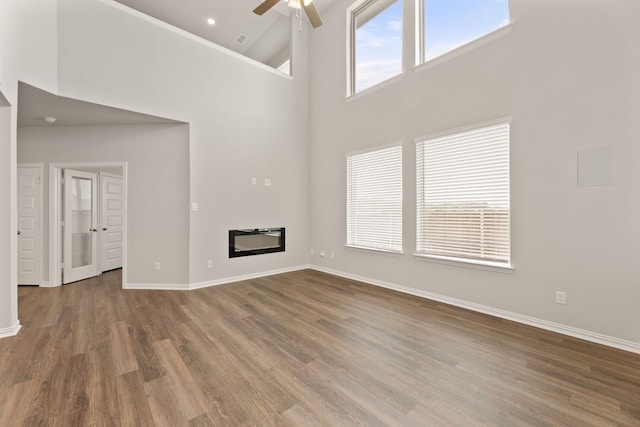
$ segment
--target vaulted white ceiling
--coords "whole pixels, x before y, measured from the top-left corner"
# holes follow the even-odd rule
[[[253,13],[253,9],[263,1],[261,0],[117,0],[117,2],[179,28],[264,63],[268,63],[272,57],[288,47],[290,33],[289,18],[293,11],[283,0],[261,17]],[[320,13],[336,0],[313,0]],[[208,18],[215,18],[215,24],[211,26],[206,23]],[[305,16],[305,28],[313,31]],[[242,35],[246,37],[241,44],[237,41]]]
[[[101,105],[55,95],[24,83],[19,83],[18,127],[48,126],[63,126],[131,124],[171,124],[182,123],[173,120]],[[47,123],[43,117],[52,117],[56,119],[55,123]]]
[[[281,52],[284,46],[288,47],[289,28],[288,19],[294,11],[282,1],[262,16],[255,15],[252,10],[263,1],[261,0],[113,0],[121,4],[186,31],[267,64],[273,57]],[[180,123],[173,120],[152,116],[63,97],[52,94],[21,82],[19,94],[18,127],[97,125],[145,123]],[[320,14],[337,0],[313,0]],[[303,12],[303,31],[314,31]],[[51,116],[57,119],[55,124],[48,124],[43,120],[44,116]],[[241,33],[246,36],[245,42],[241,44],[235,41]],[[217,22],[212,26],[207,24],[207,18],[213,18]]]

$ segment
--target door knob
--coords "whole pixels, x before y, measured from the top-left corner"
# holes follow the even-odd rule
[[[90,229],[91,232],[97,232],[98,230],[94,228]]]
[[[108,228],[104,228],[101,230],[106,231],[108,230]]]
[[[18,230],[17,233],[17,235],[21,235],[21,231]]]

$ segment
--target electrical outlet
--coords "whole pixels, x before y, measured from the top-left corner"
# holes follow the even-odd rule
[[[560,291],[556,291],[555,298],[555,302],[558,304],[566,305],[566,292]]]
[[[213,267],[213,261],[211,260],[207,260],[207,263],[206,264],[208,269],[214,268]]]
[[[264,185],[266,186],[270,186],[271,184],[271,180],[269,178],[265,178],[264,181]]]
[[[257,183],[257,181],[255,177],[254,176],[251,180],[252,185],[256,185]]]
[[[325,252],[323,249],[320,253],[321,258],[322,257],[325,257]]]
[[[161,269],[161,265],[160,262],[155,262],[154,265],[154,270],[159,271]]]

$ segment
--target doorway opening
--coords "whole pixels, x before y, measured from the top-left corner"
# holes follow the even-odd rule
[[[103,163],[50,163],[49,170],[49,269],[50,286],[57,286],[97,276],[106,271],[122,268],[122,286],[127,285],[127,162],[105,162]]]

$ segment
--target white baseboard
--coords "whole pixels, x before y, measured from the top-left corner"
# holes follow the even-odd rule
[[[221,285],[236,282],[274,275],[292,272],[311,268],[309,265],[300,265],[302,266],[289,267],[281,269],[272,270],[261,272],[229,277],[225,278],[193,283],[188,288],[192,290]]]
[[[19,321],[17,321],[13,326],[5,328],[0,328],[0,338],[10,337],[13,336],[17,335],[20,329],[21,329],[21,325]]]
[[[211,280],[188,284],[151,283],[132,283],[130,282],[123,285],[123,289],[140,290],[192,290],[225,284],[274,275],[296,271],[310,268],[309,264],[299,266],[291,267],[280,269],[260,272]]]
[[[40,287],[47,287],[45,288],[52,287],[56,287],[61,285],[51,285],[49,281],[42,281],[39,286]]]
[[[132,290],[189,290],[189,284],[156,283],[133,283],[129,282],[123,285],[123,289]]]
[[[640,343],[621,339],[573,327],[491,307],[412,288],[386,282],[374,279],[317,266],[312,264],[309,268],[315,270],[365,283],[432,300],[490,315],[523,324],[581,339],[634,353],[640,354]]]

